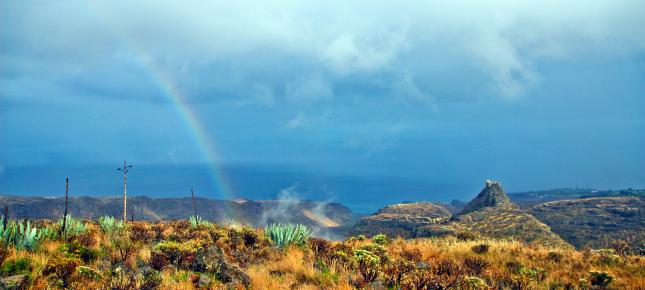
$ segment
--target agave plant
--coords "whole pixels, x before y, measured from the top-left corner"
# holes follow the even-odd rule
[[[191,215],[188,219],[188,220],[192,227],[205,226],[210,226],[211,224],[211,223],[197,215]]]
[[[124,224],[122,220],[116,220],[114,217],[110,216],[103,216],[99,218],[99,224],[103,232],[109,235],[111,235],[115,232],[120,230],[124,228]]]
[[[296,245],[300,246],[304,245],[307,240],[311,234],[311,230],[307,227],[301,224],[270,224],[265,227],[265,234],[272,242],[276,246],[282,248],[289,245]]]
[[[30,222],[28,221],[25,223],[21,222],[9,221],[5,229],[4,224],[4,218],[0,216],[0,232],[2,237],[3,242],[7,245],[13,245],[18,250],[26,249],[27,250],[31,250],[35,249],[38,244],[39,240],[39,232],[37,228],[31,226]]]
[[[87,230],[87,226],[79,219],[75,219],[70,215],[66,215],[65,218],[65,229],[63,235],[68,236],[76,236],[85,233]],[[58,225],[61,229],[63,224],[63,219],[58,220]]]

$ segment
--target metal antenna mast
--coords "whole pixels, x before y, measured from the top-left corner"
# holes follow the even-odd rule
[[[130,168],[134,167],[131,165],[127,165],[126,161],[124,159],[123,168],[119,168],[116,170],[122,171],[124,176],[123,187],[124,185],[123,196],[123,219],[124,223],[127,222],[127,173],[129,172],[129,168]]]

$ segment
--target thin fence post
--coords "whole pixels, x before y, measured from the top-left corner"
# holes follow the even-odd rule
[[[66,182],[65,201],[65,208],[61,230],[61,236],[63,236],[65,232],[67,218],[68,212],[68,199],[69,183],[69,179],[70,178],[66,177]]]

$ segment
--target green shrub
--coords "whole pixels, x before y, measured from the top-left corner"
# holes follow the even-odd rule
[[[601,249],[597,250],[592,250],[591,252],[597,263],[603,265],[615,265],[619,263],[621,259],[622,258],[618,255],[617,255],[614,249]]]
[[[77,273],[82,277],[91,280],[99,281],[102,277],[101,272],[90,267],[84,266],[80,266],[78,267],[77,268]]]
[[[375,254],[369,251],[361,249],[356,249],[358,250],[354,250],[354,254],[353,258],[359,271],[363,277],[366,283],[370,283],[374,281],[378,276],[380,272],[379,265],[381,261],[379,257]]]
[[[604,271],[591,271],[589,274],[589,282],[594,286],[606,287],[607,286],[615,280],[615,277]]]
[[[122,220],[117,220],[113,217],[109,216],[103,216],[98,219],[99,225],[102,231],[106,234],[110,236],[111,236],[116,232],[121,230],[124,228],[124,224]]]
[[[88,263],[97,259],[99,255],[98,251],[87,247],[83,245],[77,241],[72,242],[60,245],[59,250],[61,252],[67,257],[74,258],[78,258],[82,260],[86,263]]]
[[[547,275],[546,271],[542,268],[538,267],[534,268],[525,267],[521,267],[518,272],[521,275],[526,277],[531,280],[540,281],[544,280],[545,279]]]
[[[194,260],[198,250],[203,247],[203,244],[193,240],[181,243],[173,241],[163,241],[154,246],[152,252],[151,263],[155,269],[162,269],[164,266],[169,264],[177,266],[181,268],[188,269],[190,265]]]
[[[373,235],[372,239],[374,243],[381,245],[386,245],[390,242],[389,241],[388,237],[384,234],[378,234],[374,236]]]
[[[31,260],[27,257],[26,257],[16,259],[7,261],[0,267],[0,273],[7,276],[13,275],[24,274],[30,274],[33,268],[31,264]]]
[[[480,278],[472,276],[467,276],[464,280],[464,281],[468,288],[473,290],[478,289],[489,289],[488,285],[485,282],[485,281]]]
[[[276,246],[282,248],[291,245],[304,246],[312,231],[307,227],[301,224],[271,224],[265,227],[265,234],[272,242]]]

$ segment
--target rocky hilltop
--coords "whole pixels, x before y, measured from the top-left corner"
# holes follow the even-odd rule
[[[312,228],[321,235],[330,235],[335,233],[339,236],[355,223],[354,215],[349,209],[338,203],[330,203],[299,201],[268,200],[264,201],[240,200],[218,200],[202,198],[196,198],[196,210],[198,215],[205,219],[219,223],[239,223],[259,227],[271,223],[302,223]],[[128,199],[128,216],[138,220],[152,221],[185,219],[193,213],[192,198],[153,198],[138,196]],[[53,219],[58,219],[63,215],[65,198],[28,197],[16,196],[0,196],[0,206],[8,206],[10,218]],[[69,211],[72,216],[90,219],[95,219],[102,215],[122,216],[122,198],[75,197],[69,199]]]
[[[513,208],[510,198],[507,196],[500,183],[495,181],[489,180],[485,180],[485,187],[475,198],[465,205],[464,209],[462,210],[460,214],[465,214],[489,207],[508,208]]]

